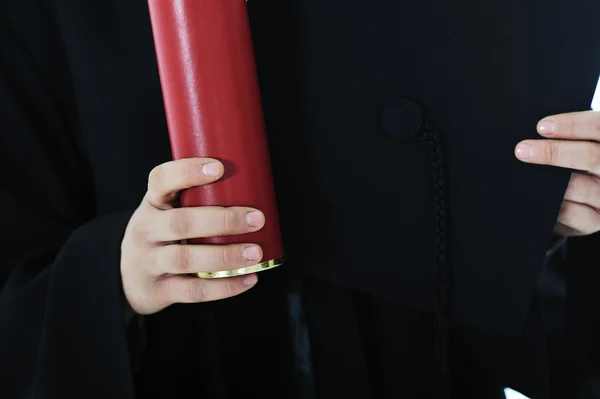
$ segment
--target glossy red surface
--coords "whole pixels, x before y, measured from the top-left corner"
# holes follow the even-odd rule
[[[197,240],[193,242],[219,244],[250,242],[261,245],[264,252],[263,261],[281,258],[283,254],[277,211],[251,36],[245,0],[148,0],[172,149],[174,159],[197,157],[210,157],[220,159],[225,164],[225,177],[216,183],[187,190],[181,194],[181,204],[186,207],[206,205],[255,207],[265,213],[266,225],[262,230],[252,234]]]

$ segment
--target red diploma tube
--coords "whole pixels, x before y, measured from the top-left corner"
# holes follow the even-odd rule
[[[283,251],[257,75],[250,28],[245,0],[148,0],[151,21],[172,151],[174,159],[208,157],[219,159],[225,166],[225,177],[215,183],[181,192],[180,203],[185,207],[209,205],[224,206],[245,206],[257,208],[265,214],[265,226],[258,232],[243,235],[191,240],[192,243],[220,244],[243,243],[255,243],[261,246],[264,254],[262,263],[241,269],[199,274],[200,278],[216,278],[247,274],[279,266],[283,263]]]

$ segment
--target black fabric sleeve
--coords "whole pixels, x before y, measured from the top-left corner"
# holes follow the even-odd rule
[[[127,339],[129,347],[130,364],[132,373],[135,374],[140,370],[148,344],[148,337],[146,316],[138,314],[131,306],[127,300],[122,289],[121,292],[122,307],[124,310],[124,320],[127,331]]]
[[[41,0],[1,0],[0,5],[0,183],[0,200],[2,236],[0,242],[0,397],[8,399],[25,398],[134,398],[129,360],[120,279],[120,244],[132,210],[101,217],[95,217],[93,177],[77,133],[77,115],[66,61],[60,43],[60,31],[52,16],[52,7]]]

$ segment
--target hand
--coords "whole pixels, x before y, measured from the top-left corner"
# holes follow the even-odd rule
[[[147,193],[128,224],[122,243],[121,270],[124,292],[132,308],[140,314],[153,314],[175,303],[192,303],[212,301],[235,296],[248,290],[257,283],[256,274],[225,279],[202,279],[187,275],[191,273],[226,270],[244,267],[259,263],[262,257],[261,247],[250,244],[218,245],[179,245],[180,240],[248,233],[262,229],[265,215],[255,209],[240,207],[223,208],[219,207],[176,208],[177,193],[181,190],[214,182],[223,176],[223,164],[213,159],[194,158],[169,162],[156,167],[149,176]]]
[[[550,165],[565,168],[574,169],[580,171],[572,174],[556,226],[555,231],[564,236],[574,236],[587,235],[600,231],[600,112],[588,111],[549,116],[539,122],[537,127],[538,133],[548,139],[542,140],[526,140],[518,144],[515,151],[517,158],[527,163]]]

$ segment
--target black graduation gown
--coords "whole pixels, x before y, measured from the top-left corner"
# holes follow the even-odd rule
[[[258,287],[237,298],[210,304],[176,305],[150,317],[126,317],[119,272],[120,243],[126,224],[145,192],[148,171],[171,158],[147,7],[143,1],[7,0],[0,7],[0,160],[3,239],[0,245],[0,392],[2,398],[232,398],[438,398],[440,371],[450,370],[453,398],[500,398],[506,386],[535,398],[589,398],[598,396],[598,309],[594,283],[598,273],[589,258],[598,237],[571,241],[565,265],[562,240],[552,252],[556,261],[541,268],[569,171],[527,166],[513,160],[512,149],[518,139],[535,136],[534,123],[546,114],[587,109],[600,67],[600,50],[592,51],[600,8],[593,0],[427,2],[330,0],[249,0],[249,5],[288,263],[285,268],[261,274]],[[447,338],[446,356],[433,349]]]

